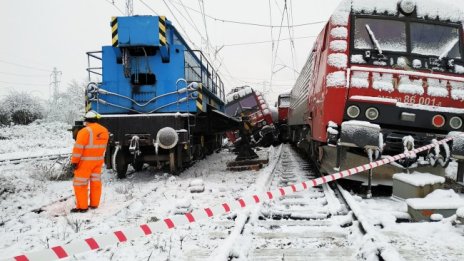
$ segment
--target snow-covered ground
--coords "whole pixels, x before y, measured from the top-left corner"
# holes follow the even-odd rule
[[[259,171],[226,172],[226,162],[232,160],[236,155],[226,150],[214,154],[190,167],[178,177],[149,168],[137,173],[130,174],[126,180],[117,180],[112,172],[105,170],[103,174],[103,193],[100,208],[84,213],[70,214],[69,210],[74,206],[71,180],[58,181],[49,179],[53,172],[58,170],[63,162],[45,160],[0,166],[0,259],[11,257],[23,253],[65,244],[71,241],[109,233],[120,229],[158,220],[174,215],[212,206],[266,189],[266,181],[276,165],[280,151],[278,147],[258,151],[261,157],[269,157],[270,164]],[[366,199],[353,195],[363,215],[387,241],[406,260],[463,260],[464,227],[453,224],[453,217],[436,222],[400,222],[408,218],[406,202],[387,197]],[[116,244],[99,251],[82,254],[72,257],[78,260],[189,260],[204,259],[211,255],[220,256],[231,249],[228,245],[236,249],[237,242],[229,242],[235,226],[242,221],[245,212],[238,212],[173,229],[166,233],[157,233],[126,244]],[[38,153],[42,150],[70,149],[73,142],[66,125],[41,123],[28,126],[19,126],[3,129],[0,135],[10,139],[0,140],[2,156],[7,154],[26,155],[33,152]],[[358,253],[351,253],[349,257],[362,260],[375,260],[375,252],[371,252],[362,237],[350,235],[353,245],[357,247]],[[284,173],[287,168],[297,168],[292,164],[279,170]],[[314,246],[325,250],[324,245],[314,242]],[[303,171],[299,163],[297,173]],[[247,257],[236,255],[242,259]]]
[[[0,160],[33,156],[40,156],[49,154],[66,153],[70,153],[72,149],[73,141],[71,132],[67,130],[72,127],[62,122],[46,122],[41,120],[37,120],[29,125],[16,125],[5,127],[0,127]]]
[[[356,199],[360,207],[364,210],[364,214],[369,220],[373,224],[378,228],[378,232],[387,237],[391,245],[396,248],[404,260],[464,260],[464,252],[462,246],[464,242],[464,228],[462,225],[458,226],[453,225],[454,216],[438,222],[406,222],[405,220],[409,218],[406,201],[385,197],[366,199],[357,196]],[[398,220],[404,220],[401,222],[395,222]],[[464,199],[464,195],[459,196]]]
[[[120,228],[155,221],[176,214],[188,213],[193,209],[217,204],[227,199],[239,197],[254,184],[259,173],[253,171],[233,172],[226,172],[226,162],[236,157],[233,153],[225,151],[209,156],[207,160],[198,162],[178,176],[174,176],[148,168],[141,172],[131,175],[125,180],[116,179],[112,172],[105,170],[103,174],[103,192],[100,207],[87,213],[70,214],[69,210],[74,206],[74,198],[72,194],[72,181],[50,181],[48,172],[58,167],[55,161],[27,162],[16,165],[8,165],[0,166],[0,183],[3,189],[1,196],[0,230],[2,241],[0,245],[0,259],[9,257],[33,250],[37,250],[63,244],[76,239],[82,239],[102,233],[109,233]],[[220,243],[210,238],[209,231],[217,231],[218,223],[230,221],[232,217],[221,217],[213,223],[197,224],[161,235],[156,234],[128,245],[113,246],[109,250],[86,254],[81,257],[87,260],[115,259],[122,260],[146,259],[154,252],[156,256],[155,260],[182,259],[207,245],[214,249]],[[2,132],[3,136],[11,138],[4,141],[10,149],[4,151],[22,156],[32,150],[28,150],[26,145],[29,141],[30,147],[40,146],[52,150],[56,148],[66,148],[72,146],[72,139],[66,139],[65,134],[70,134],[48,129],[41,124],[26,127],[22,130],[8,128],[9,132]],[[270,155],[271,161],[276,154],[275,148],[258,152],[263,157]],[[54,202],[51,206],[44,207],[41,211],[29,211]],[[30,133],[40,132],[39,142]],[[22,149],[14,146],[15,142],[23,142]],[[61,139],[61,143],[52,141],[57,138]],[[203,185],[205,190],[197,194]],[[22,135],[11,135],[16,132]],[[267,173],[266,167],[262,172]]]

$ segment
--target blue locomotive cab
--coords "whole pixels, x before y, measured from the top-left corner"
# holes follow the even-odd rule
[[[224,131],[236,127],[238,122],[224,114],[224,86],[218,74],[200,51],[192,50],[169,20],[162,16],[132,16],[128,17],[112,17],[111,24],[112,46],[102,46],[102,51],[88,52],[89,68],[89,80],[96,75],[101,76],[101,82],[91,82],[86,89],[86,110],[92,109],[103,115],[102,122],[112,134],[106,162],[107,166],[120,169],[115,169],[120,177],[125,177],[128,163],[138,170],[145,162],[160,165],[167,161],[170,165],[171,171],[182,168],[182,164],[204,155],[220,146],[221,136]],[[163,141],[175,141],[172,146],[163,146]],[[101,63],[101,67],[91,67],[96,61]]]
[[[163,17],[149,16],[113,17],[112,27],[113,45],[102,47],[102,82],[97,87],[93,86],[87,91],[91,108],[102,114],[127,114],[169,112],[192,112],[203,111],[208,101],[201,99],[204,91],[214,108],[220,111],[223,110],[224,87],[219,77],[204,57],[201,52],[191,50],[171,23]],[[192,88],[185,89],[191,82],[201,83],[200,90]]]

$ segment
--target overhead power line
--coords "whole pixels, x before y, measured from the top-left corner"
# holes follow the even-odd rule
[[[202,12],[190,7],[186,5],[185,7],[195,12],[203,15],[213,20],[226,23],[231,23],[236,24],[253,26],[270,28],[274,28],[285,27],[285,28],[290,27],[299,27],[318,24],[326,23],[328,21],[319,21],[303,23],[290,26],[291,25],[276,25],[262,24],[249,22],[232,20],[217,18]],[[172,2],[179,5],[180,5],[179,2],[173,1]]]
[[[132,16],[133,14],[133,0],[126,0],[125,7],[126,5],[126,16]]]
[[[288,32],[290,39],[290,47],[292,58],[293,68],[294,68],[296,67],[296,52],[294,44],[294,28],[292,27],[293,28],[288,27]],[[290,17],[288,6],[287,7],[286,11],[287,17],[287,24],[290,24],[290,22],[293,26],[293,12],[291,9],[291,20]],[[294,76],[295,80],[296,80],[298,72],[295,69],[293,69],[294,73]],[[290,10],[292,7],[291,0],[290,2]],[[285,0],[285,3],[287,3],[287,0]]]
[[[114,0],[112,1],[108,0],[104,0],[115,8],[123,15],[124,15],[124,13],[114,2]]]
[[[207,42],[206,45],[207,48],[210,43],[210,40],[207,27],[206,17],[205,12],[205,8],[203,0],[198,0],[199,8],[200,6],[201,13],[203,17],[203,21],[205,30],[206,40]],[[207,50],[208,52],[208,49]]]
[[[270,86],[269,84],[270,92],[272,89],[273,79],[274,75],[279,71],[274,71],[276,64],[276,63],[278,56],[279,45],[281,37],[282,27],[285,15],[285,13],[287,9],[287,4],[286,0],[285,1],[284,8],[282,12],[282,16],[280,24],[278,36],[277,41],[277,43],[273,58],[271,61],[271,67]]]
[[[48,86],[49,84],[50,83],[38,84],[28,83],[24,83],[12,82],[0,81],[0,83],[12,84],[16,85],[20,85],[35,86]]]
[[[25,65],[11,62],[9,62],[4,60],[0,60],[1,64],[2,63],[8,64],[16,66],[30,69],[35,70],[47,72],[51,72],[51,70],[49,70],[41,68]]]
[[[270,26],[271,44],[272,42],[271,49],[271,63],[273,63],[273,56],[274,52],[275,44],[273,33],[273,28],[271,27]],[[271,0],[268,1],[269,9],[269,17],[270,21],[269,24],[272,25],[272,9]],[[265,93],[265,89],[264,91],[265,85],[263,85],[263,93]],[[271,75],[273,70],[273,69],[271,66]]]
[[[222,45],[220,45],[224,47],[235,46],[254,45],[258,44],[271,43],[277,42],[277,40],[268,40],[266,41],[246,42],[240,43],[235,43]],[[303,37],[285,38],[278,40],[279,41],[293,40],[302,39],[314,38],[318,36],[305,36]]]
[[[158,16],[160,15],[152,8],[142,0],[139,0],[141,3],[155,14]]]
[[[47,77],[50,75],[42,74],[33,75],[31,74],[20,74],[14,73],[4,72],[0,72],[0,74],[9,75],[17,76],[26,77],[38,77],[36,78],[43,77]]]
[[[196,48],[196,46],[194,42],[191,39],[187,33],[187,31],[183,28],[181,24],[174,14],[170,7],[165,0],[162,0],[165,5],[168,9],[171,14],[177,23],[177,24],[183,32],[183,36]]]
[[[195,20],[194,20],[185,6],[182,2],[180,2],[182,6],[190,20],[192,24],[192,25],[194,28],[200,35],[202,38],[202,36],[199,29],[198,28],[195,22]],[[175,9],[178,10],[179,13],[181,13],[177,8]]]

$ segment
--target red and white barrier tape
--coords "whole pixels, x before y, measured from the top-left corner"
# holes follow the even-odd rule
[[[163,220],[121,230],[108,234],[76,241],[69,244],[13,257],[14,258],[4,260],[19,260],[17,261],[35,260],[40,261],[61,259],[69,257],[73,255],[104,248],[117,243],[122,243],[155,233],[166,231],[180,226],[227,213],[236,210],[265,201],[288,195],[297,192],[342,178],[375,168],[420,152],[434,148],[436,145],[440,145],[452,140],[453,138],[449,137],[435,143],[415,149],[411,151],[393,156],[389,156],[383,159],[360,166],[322,177],[285,187],[279,188],[275,190],[258,194],[228,202],[208,208],[198,210],[182,215],[177,215]]]

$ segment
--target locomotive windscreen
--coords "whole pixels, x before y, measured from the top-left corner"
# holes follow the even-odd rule
[[[461,59],[460,40],[460,34],[459,27],[452,25],[402,21],[398,20],[358,17],[355,19],[354,40],[354,48],[360,50],[377,50],[376,41],[382,51],[401,53],[410,53],[416,55],[443,57],[455,59]]]
[[[288,96],[282,96],[284,97],[280,97],[279,102],[279,107],[289,107],[290,105],[290,97]]]
[[[401,21],[377,19],[363,18],[357,18],[355,22],[354,47],[357,49],[367,49],[372,50],[376,49],[372,35],[373,35],[378,42],[382,51],[388,51],[405,52],[407,51],[406,36],[406,27],[405,23]],[[372,34],[370,35],[366,27],[367,25],[371,30]]]
[[[412,53],[433,56],[441,56],[450,58],[459,59],[461,58],[459,35],[459,28],[432,24],[418,23],[411,23],[411,43]]]
[[[239,116],[241,112],[245,111],[254,112],[258,110],[258,105],[256,99],[253,95],[251,95],[243,98],[238,101],[230,103],[226,105],[226,114],[234,117]]]

